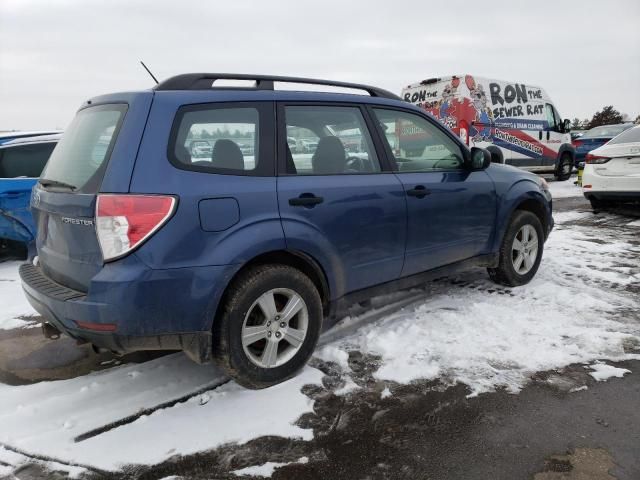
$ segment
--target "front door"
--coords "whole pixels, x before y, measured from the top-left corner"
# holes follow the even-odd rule
[[[469,171],[464,166],[464,153],[458,141],[440,126],[420,115],[400,110],[373,108],[373,114],[384,132],[383,138],[387,139],[391,131],[398,137],[396,144],[401,147],[395,150],[387,149],[387,155],[391,155],[397,167],[397,176],[402,182],[408,209],[408,219],[406,257],[402,272],[403,277],[470,258],[488,252],[496,214],[496,197],[493,182],[485,171]],[[419,153],[403,151],[402,147],[407,137],[412,137],[414,145],[418,140],[423,145]]]
[[[375,149],[362,109],[358,106],[321,104],[315,105],[280,105],[278,110],[279,138],[279,155],[278,200],[281,218],[288,249],[306,252],[332,271],[336,283],[333,289],[334,297],[370,286],[396,279],[400,276],[403,263],[406,233],[406,204],[401,183],[392,172],[384,170]]]

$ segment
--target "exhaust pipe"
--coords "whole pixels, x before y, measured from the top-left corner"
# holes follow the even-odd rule
[[[44,336],[49,339],[56,340],[60,338],[62,334],[55,326],[45,321],[42,325],[42,331]]]

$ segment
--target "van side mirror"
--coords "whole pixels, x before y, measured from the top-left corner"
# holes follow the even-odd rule
[[[489,151],[483,148],[476,147],[472,147],[470,152],[468,164],[468,168],[471,170],[483,170],[487,168],[491,163],[491,155]]]
[[[563,124],[563,133],[569,133],[571,129],[571,124],[569,119],[564,119]]]

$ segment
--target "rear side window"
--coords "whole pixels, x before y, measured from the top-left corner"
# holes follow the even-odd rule
[[[78,112],[70,125],[65,131],[62,138],[57,147],[53,152],[41,177],[43,181],[59,182],[71,186],[74,190],[84,193],[92,193],[97,192],[127,108],[126,104],[110,104],[86,108]]]
[[[261,121],[261,110],[269,107],[252,104],[206,104],[204,105],[190,105],[181,108],[176,116],[169,144],[168,155],[172,164],[179,168],[204,172],[237,175],[268,175],[273,173],[273,168],[269,166],[268,155],[260,151],[260,137],[265,135],[265,128]]]
[[[0,149],[0,178],[17,178],[22,177],[35,178],[39,177],[49,158],[56,144],[54,141],[47,143],[40,143],[10,147],[8,148]]]
[[[308,106],[286,106],[284,110],[287,136],[286,161],[286,174],[309,175],[364,174],[381,172],[381,167],[361,111],[359,107],[310,105]]]

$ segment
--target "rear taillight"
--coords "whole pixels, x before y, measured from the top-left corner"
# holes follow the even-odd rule
[[[586,156],[585,160],[586,164],[602,164],[607,163],[610,159],[611,158],[595,155],[588,153]]]
[[[173,196],[155,195],[115,194],[98,195],[96,209],[96,230],[104,261],[114,260],[127,254],[139,246],[154,233],[170,218],[174,211],[177,200]]]

